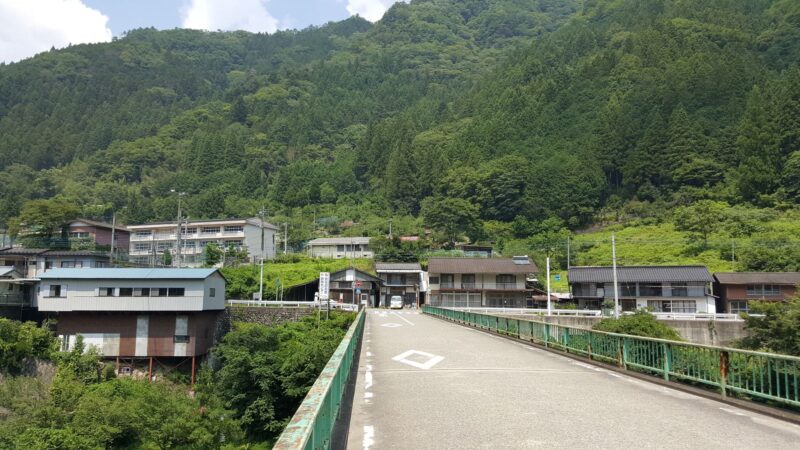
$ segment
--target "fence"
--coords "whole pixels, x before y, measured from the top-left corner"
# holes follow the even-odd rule
[[[340,410],[343,395],[346,389],[358,344],[362,336],[365,319],[365,310],[362,310],[358,315],[339,345],[276,443],[273,449],[327,449],[331,447],[331,438]]]
[[[325,310],[325,303],[310,301],[270,301],[248,300],[228,300],[227,302],[228,306],[261,307],[279,307],[302,308],[316,308],[321,307]],[[360,305],[344,303],[330,302],[330,306],[331,310],[358,311]]]
[[[607,363],[615,364],[625,369],[659,376],[668,381],[682,382],[717,389],[722,396],[734,394],[748,398],[765,400],[779,405],[800,408],[798,376],[800,372],[800,357],[742,350],[603,332],[551,324],[524,319],[508,318],[481,313],[424,306],[422,312],[438,317],[478,328],[495,332]]]
[[[533,315],[542,315],[547,314],[547,309],[525,308],[485,307],[469,307],[463,308],[460,307],[456,308],[446,308],[460,311],[469,312],[474,312],[494,314],[522,315],[526,314]],[[563,309],[552,309],[551,311],[552,315],[569,316],[580,316],[599,317],[602,315],[602,311],[598,310],[585,310]]]

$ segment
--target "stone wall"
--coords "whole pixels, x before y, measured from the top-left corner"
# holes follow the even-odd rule
[[[745,337],[744,321],[722,321],[700,320],[674,320],[660,319],[660,321],[675,329],[685,340],[694,343],[706,345],[726,346],[738,339]],[[530,316],[508,315],[505,317],[514,318],[526,317],[534,320],[580,328],[590,329],[596,323],[600,321],[601,317],[557,316]]]
[[[232,322],[243,322],[256,323],[269,326],[278,325],[287,322],[297,321],[309,315],[316,314],[317,309],[313,308],[299,307],[228,307],[225,312],[222,326],[229,329]]]

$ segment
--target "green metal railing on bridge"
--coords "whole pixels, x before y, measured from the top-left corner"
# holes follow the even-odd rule
[[[508,318],[484,313],[461,311],[424,305],[423,312],[441,318],[535,343],[602,362],[613,364],[625,369],[659,376],[668,381],[684,382],[716,389],[723,396],[734,394],[763,400],[796,409],[800,408],[799,384],[800,358],[791,356],[750,351],[604,332],[553,324],[520,318]]]
[[[273,449],[327,449],[331,447],[331,439],[336,422],[339,416],[343,395],[347,388],[351,370],[358,344],[363,334],[366,310],[362,309],[312,387],[276,443]]]

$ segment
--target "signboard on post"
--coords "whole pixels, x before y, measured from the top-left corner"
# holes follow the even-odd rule
[[[330,284],[330,272],[320,272],[319,285],[319,300],[329,300]]]

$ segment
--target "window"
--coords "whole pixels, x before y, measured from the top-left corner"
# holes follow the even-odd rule
[[[220,232],[220,227],[202,227],[201,229],[201,233],[206,234],[216,234]]]
[[[745,313],[749,312],[748,302],[745,300],[739,300],[737,301],[730,301],[730,313],[740,313],[744,312]]]
[[[337,252],[344,252],[345,250],[345,246],[343,245],[337,245]]]
[[[439,284],[439,277],[430,277],[429,281],[431,285],[432,284]]]
[[[688,285],[685,283],[672,283],[670,287],[671,289],[671,297],[684,297],[688,296]]]
[[[691,300],[650,300],[648,303],[648,307],[654,312],[677,313],[697,313],[696,302]]]
[[[441,274],[441,288],[453,288],[454,286],[454,275],[452,274]]]
[[[473,289],[477,286],[475,281],[476,279],[475,274],[461,274],[462,289]]]
[[[88,232],[69,232],[69,237],[72,238],[88,238],[90,237],[90,233]]]
[[[168,288],[168,296],[171,297],[180,297],[184,296],[185,288]]]
[[[150,288],[134,288],[134,290],[133,295],[137,297],[148,297],[150,294]]]
[[[46,261],[45,264],[45,269],[51,269],[53,265],[53,262],[51,261]]]
[[[197,233],[197,228],[195,227],[183,227],[182,226],[181,231],[182,236],[188,235],[192,235]]]
[[[398,285],[402,285],[406,282],[404,274],[390,274],[392,273],[388,274],[387,280],[388,284]]]
[[[98,293],[99,297],[109,297],[114,296],[114,294],[115,288],[111,287],[100,287]]]
[[[747,296],[773,296],[780,295],[780,285],[771,285],[757,284],[755,285],[747,285]]]
[[[223,230],[227,233],[239,233],[244,231],[244,227],[240,225],[237,225],[233,226],[225,226]]]
[[[496,276],[496,280],[497,288],[502,289],[507,288],[511,288],[515,287],[516,282],[516,278],[514,275],[506,274],[501,274]]]
[[[81,261],[62,261],[60,265],[62,269],[63,268],[79,268],[83,267],[83,262]]]
[[[662,290],[662,283],[644,283],[639,285],[639,296],[654,296],[661,297],[663,293]]]
[[[133,247],[134,251],[145,252],[150,251],[152,246],[148,243],[135,243]]]
[[[150,293],[151,296],[156,297],[163,297],[167,296],[168,292],[168,288],[151,288]]]
[[[636,297],[637,295],[636,283],[621,283],[620,286],[621,296],[626,297]]]
[[[137,238],[147,238],[151,237],[152,233],[150,230],[143,230],[141,231],[136,231],[133,235]]]
[[[214,288],[209,288],[209,296],[213,298],[214,297],[216,296],[216,289]]]
[[[119,296],[124,297],[122,296],[128,297],[133,296],[133,288],[119,288]]]
[[[174,343],[188,343],[190,340],[190,336],[186,335],[175,335],[174,338]]]
[[[157,252],[161,252],[172,249],[172,242],[159,242],[157,245]]]
[[[60,285],[50,285],[49,288],[49,297],[62,297],[62,286]]]

